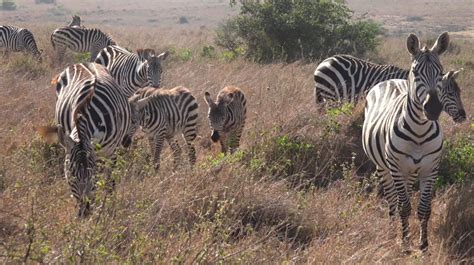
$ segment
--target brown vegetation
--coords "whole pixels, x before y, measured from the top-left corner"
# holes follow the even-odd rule
[[[207,108],[203,98],[204,90],[215,94],[226,85],[236,85],[244,91],[248,104],[248,117],[242,140],[242,152],[227,156],[219,155],[215,146],[210,150],[197,147],[198,161],[194,169],[183,167],[174,172],[170,149],[164,151],[161,170],[157,174],[148,162],[146,141],[139,141],[132,151],[121,156],[113,175],[120,180],[113,195],[106,195],[99,180],[98,202],[91,217],[82,221],[75,219],[74,201],[62,174],[63,150],[57,145],[47,145],[35,135],[34,128],[53,122],[55,93],[49,82],[63,67],[50,60],[54,54],[48,40],[52,28],[31,28],[46,56],[41,64],[19,53],[0,60],[0,145],[5,147],[0,152],[0,261],[9,262],[13,261],[110,263],[127,261],[131,263],[184,262],[280,263],[285,261],[299,263],[427,263],[444,264],[474,261],[472,250],[473,217],[472,212],[472,186],[454,186],[436,191],[430,228],[430,256],[417,253],[402,255],[397,241],[399,230],[398,222],[390,223],[387,206],[372,193],[367,192],[366,185],[373,185],[372,179],[357,177],[356,170],[366,162],[360,143],[360,130],[363,102],[353,109],[347,106],[322,114],[313,105],[313,72],[316,65],[297,63],[260,65],[238,59],[230,61],[220,57],[208,58],[199,56],[202,46],[211,44],[212,36],[208,30],[155,30],[135,32],[117,29],[107,29],[122,46],[133,48],[152,48],[160,52],[166,50],[174,51],[164,65],[163,87],[187,86],[198,100],[200,119],[199,133],[203,140],[211,135],[206,118]],[[474,50],[472,42],[453,40],[461,51],[441,57],[447,71],[464,67],[459,79],[469,120],[457,126],[444,113],[442,122],[446,138],[468,137],[472,144],[473,130],[472,119],[474,92],[470,87],[474,82]],[[394,64],[408,69],[409,59],[403,39],[385,39],[379,53],[370,56],[374,61]],[[418,222],[412,212],[412,241],[416,242]],[[77,57],[69,54],[65,61],[71,64]],[[193,56],[180,56],[187,48]]]

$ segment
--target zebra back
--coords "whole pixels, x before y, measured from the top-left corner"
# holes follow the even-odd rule
[[[41,61],[41,51],[37,47],[37,45],[33,35],[28,29],[15,27],[15,26],[6,25],[4,26],[0,26],[0,49],[2,47],[8,51],[19,52],[26,52],[31,54],[37,60]]]
[[[323,102],[327,99],[335,101],[343,101],[356,102],[361,97],[367,93],[370,88],[380,82],[391,79],[404,79],[408,78],[408,71],[392,65],[381,65],[372,63],[349,55],[337,55],[326,59],[318,65],[314,73],[315,87],[315,98],[317,103]]]

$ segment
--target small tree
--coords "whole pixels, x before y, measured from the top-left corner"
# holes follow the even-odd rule
[[[274,60],[283,60],[289,62],[301,59],[318,59],[322,57],[339,53],[346,53],[360,55],[377,47],[377,36],[381,30],[379,25],[370,21],[352,21],[352,13],[344,3],[344,1],[318,0],[272,0],[264,1],[240,0],[240,14],[219,26],[216,33],[216,44],[231,51],[244,50],[247,58],[261,62],[270,62]],[[231,5],[236,4],[236,0],[232,0]]]

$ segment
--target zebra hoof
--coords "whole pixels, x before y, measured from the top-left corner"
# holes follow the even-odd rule
[[[426,242],[422,242],[419,247],[419,248],[422,252],[426,252],[428,249],[428,245],[429,247],[428,241],[424,241]]]

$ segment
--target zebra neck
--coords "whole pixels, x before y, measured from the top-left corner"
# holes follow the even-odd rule
[[[138,62],[137,73],[137,82],[139,83],[141,87],[148,85],[148,75],[147,64],[142,62]]]
[[[427,119],[424,113],[423,108],[423,103],[419,99],[416,92],[415,84],[410,79],[409,83],[408,92],[406,96],[406,100],[404,101],[401,119],[402,124],[408,123],[410,126],[421,129],[422,127],[431,126],[431,121]]]

